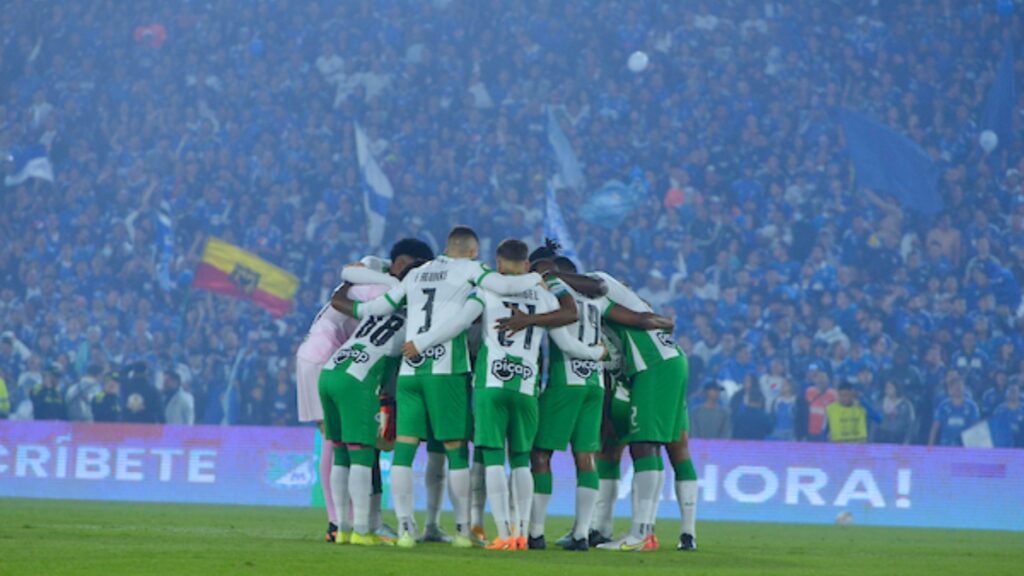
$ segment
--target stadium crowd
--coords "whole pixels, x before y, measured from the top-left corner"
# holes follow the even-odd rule
[[[999,15],[994,2],[843,2],[503,1],[257,2],[239,11],[237,2],[38,3],[12,0],[0,16],[0,145],[6,148],[44,143],[54,166],[54,183],[34,179],[0,192],[0,414],[13,418],[224,424],[295,424],[294,352],[310,322],[337,282],[340,266],[370,252],[351,122],[359,120],[395,190],[385,240],[413,235],[437,246],[451,223],[465,222],[481,233],[484,254],[507,235],[538,245],[544,237],[545,184],[556,168],[545,130],[548,109],[554,111],[585,169],[586,191],[560,190],[560,203],[584,266],[631,282],[654,307],[677,318],[677,336],[690,358],[694,437],[860,440],[960,445],[960,432],[987,417],[997,447],[1022,443],[1021,376],[1024,372],[1020,281],[1024,276],[1024,137],[985,153],[978,147],[980,109],[1018,15]],[[835,111],[840,105],[869,115],[918,142],[941,167],[942,210],[932,217],[904,208],[884,192],[857,188]],[[276,319],[247,303],[188,289],[207,234],[241,246],[294,273],[303,281],[292,314]],[[621,225],[610,230],[578,216],[591,191],[610,179],[627,180],[637,173],[648,200]],[[642,49],[652,56],[650,69],[635,75],[624,66],[630,52]],[[826,424],[849,415],[862,421],[852,428]]]

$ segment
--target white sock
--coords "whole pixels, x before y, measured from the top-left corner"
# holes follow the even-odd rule
[[[650,517],[648,521],[653,531],[656,522],[659,508],[665,482],[665,471],[658,471],[658,481]]]
[[[618,480],[600,479],[598,493],[597,502],[591,527],[606,537],[610,538],[613,534],[613,523],[614,507],[618,497]]]
[[[371,513],[371,498],[373,489],[372,482],[372,468],[360,465],[352,464],[349,473],[349,493],[352,503],[353,527],[354,531],[360,534],[368,534],[371,529],[370,517]]]
[[[516,520],[515,532],[517,536],[526,536],[530,522],[530,516],[534,490],[534,483],[532,474],[528,467],[518,467],[512,469],[512,488],[515,502]]]
[[[414,507],[413,494],[413,471],[411,467],[405,466],[392,466],[390,473],[390,479],[395,511],[399,525],[398,531],[400,535],[405,532],[416,534],[415,520],[413,511]]]
[[[504,466],[487,466],[485,471],[486,477],[486,491],[488,499],[498,532],[498,538],[503,540],[509,538],[511,531],[509,516],[509,489]]]
[[[675,481],[675,487],[676,495],[680,509],[681,521],[681,532],[696,537],[695,531],[697,504],[698,486],[698,482],[694,480],[687,481]]]
[[[631,536],[638,539],[644,537],[649,529],[648,522],[652,514],[651,510],[657,495],[658,474],[662,473],[656,470],[634,472],[633,489],[636,494],[635,501],[635,507],[632,512]]]
[[[427,498],[426,525],[439,525],[446,477],[445,468],[445,454],[428,452],[427,464],[425,472],[425,482]]]
[[[573,536],[575,539],[586,538],[594,516],[596,504],[599,497],[599,491],[591,488],[577,486],[576,490],[575,509],[575,524]]]
[[[486,491],[485,468],[482,462],[474,461],[470,470],[471,478],[471,526],[476,527],[482,527],[484,524],[484,511],[486,503]]]
[[[545,531],[546,513],[548,505],[552,495],[550,494],[543,494],[534,492],[532,499],[530,518],[529,536],[534,537],[539,537],[544,535]]]
[[[338,526],[341,531],[351,531],[352,527],[349,521],[349,478],[350,468],[346,466],[333,465],[329,482],[331,493],[335,508],[335,513],[338,520]]]
[[[371,494],[370,505],[370,514],[369,527],[372,532],[376,532],[381,529],[383,525],[382,512],[382,493],[377,493]]]
[[[470,508],[470,475],[468,467],[463,469],[451,470],[448,471],[448,479],[449,497],[453,506],[456,522],[456,527],[458,535],[469,536]]]

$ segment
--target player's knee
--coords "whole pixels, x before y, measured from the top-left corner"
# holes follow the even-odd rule
[[[630,450],[631,454],[634,459],[654,456],[657,452],[657,445],[655,444],[644,442],[630,444]]]
[[[408,444],[417,444],[421,441],[416,437],[400,435],[396,437],[396,442]]]
[[[543,450],[534,450],[530,456],[532,470],[537,473],[546,473],[550,472],[550,466],[551,452]]]
[[[595,459],[594,453],[590,452],[583,452],[581,453],[574,453],[575,464],[578,472],[592,472],[596,470]]]

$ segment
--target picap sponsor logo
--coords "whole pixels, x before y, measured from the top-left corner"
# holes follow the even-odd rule
[[[589,378],[594,374],[598,372],[600,368],[600,364],[596,361],[585,359],[572,359],[570,362],[571,369],[574,374],[583,379]]]
[[[529,380],[533,378],[534,374],[534,370],[529,366],[512,362],[506,358],[501,358],[491,363],[491,374],[501,381],[506,382],[511,380],[517,376],[525,380]]]
[[[442,358],[446,353],[446,347],[443,345],[437,345],[422,352],[417,356],[411,359],[406,359],[406,362],[413,367],[418,367],[423,365],[428,359],[431,360],[436,361]]]
[[[661,344],[666,347],[675,347],[675,342],[672,337],[668,332],[658,332],[657,337]]]
[[[341,364],[346,360],[350,359],[355,363],[364,363],[370,361],[370,355],[366,351],[348,348],[339,350],[334,359],[336,364]]]
[[[218,451],[211,449],[127,446],[113,446],[97,444],[72,445],[71,435],[57,436],[53,443],[21,443],[13,445],[0,444],[0,478],[7,477],[31,479],[62,479],[96,481],[110,480],[126,482],[142,482],[155,480],[161,482],[183,481],[199,484],[216,483]]]

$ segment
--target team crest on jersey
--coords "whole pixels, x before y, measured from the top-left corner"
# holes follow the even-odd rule
[[[505,358],[494,361],[491,365],[491,374],[500,381],[507,382],[518,376],[525,380],[531,380],[534,376],[534,370],[529,366],[512,362]]]
[[[410,366],[415,368],[423,365],[428,359],[436,361],[442,358],[446,353],[446,349],[444,345],[437,345],[424,351],[419,355],[411,359],[406,359],[405,362]]]
[[[255,291],[258,285],[260,278],[260,274],[253,270],[237,263],[229,275],[230,281],[240,289],[244,294],[249,295]]]
[[[657,337],[661,344],[665,346],[670,348],[675,346],[675,343],[671,335],[667,332],[658,332]]]
[[[364,363],[370,361],[370,355],[363,350],[349,349],[341,349],[334,358],[335,364],[342,364],[345,360],[350,359],[355,363]]]
[[[570,367],[573,373],[582,379],[587,379],[597,372],[600,366],[598,362],[592,360],[582,359],[572,359],[570,362]]]

